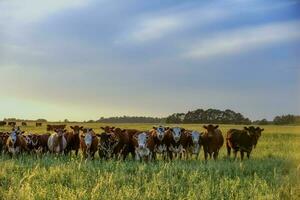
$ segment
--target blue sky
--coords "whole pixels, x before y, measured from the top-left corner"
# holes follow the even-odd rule
[[[0,2],[0,83],[2,87],[0,102],[0,117],[34,118],[46,118],[50,120],[62,120],[66,118],[73,120],[97,119],[102,116],[136,115],[155,116],[164,116],[176,112],[184,112],[198,108],[233,109],[254,120],[264,118],[271,119],[276,115],[291,113],[300,114],[300,1],[254,0],[196,1],[168,0],[164,1],[118,0],[68,0],[52,1],[26,0],[22,1],[12,0]]]

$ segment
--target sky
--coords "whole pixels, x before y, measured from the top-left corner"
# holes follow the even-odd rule
[[[0,118],[11,117],[26,119],[45,118],[49,120],[82,120],[97,119],[101,117],[129,115],[134,116],[152,116],[163,117],[176,112],[185,112],[199,108],[232,109],[253,120],[265,118],[272,119],[277,115],[288,114],[300,114],[300,0],[225,0],[221,1],[173,0],[56,0],[0,0],[0,83],[2,90],[0,94]]]

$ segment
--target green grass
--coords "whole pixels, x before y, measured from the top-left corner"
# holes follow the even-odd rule
[[[93,161],[86,161],[73,155],[71,157],[48,155],[39,158],[32,155],[23,155],[12,159],[5,155],[0,156],[0,199],[124,199],[254,199],[300,199],[300,126],[264,126],[265,130],[250,160],[240,162],[226,159],[226,150],[223,145],[219,160],[203,162],[203,151],[201,151],[201,160],[191,160],[185,161],[177,160],[170,162],[159,161],[148,163],[141,163],[130,160],[125,162],[119,161],[101,161],[97,158]],[[152,128],[152,124],[113,124],[123,128],[134,128],[145,130]],[[23,130],[40,133],[46,132],[45,127],[37,128],[30,125]],[[239,128],[243,126],[227,125],[220,125],[224,134],[230,128]],[[203,130],[201,125],[182,125],[189,129]],[[98,133],[101,124],[84,124],[84,126],[94,128]],[[0,131],[11,129],[7,127],[0,127]]]

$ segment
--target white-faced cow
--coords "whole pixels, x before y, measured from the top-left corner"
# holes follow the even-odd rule
[[[195,155],[196,159],[198,159],[200,150],[201,150],[202,141],[201,138],[201,134],[197,131],[193,130],[195,131],[187,131],[186,133],[188,138],[187,141],[187,157]]]
[[[66,150],[67,143],[66,139],[64,135],[64,133],[67,131],[64,129],[57,129],[56,128],[55,133],[51,134],[48,140],[48,148],[51,153],[55,153],[59,154],[60,153],[64,153],[65,148]]]
[[[169,129],[168,134],[172,135],[171,136],[171,138],[169,148],[169,156],[171,160],[173,158],[173,154],[176,157],[182,158],[184,155],[186,151],[186,145],[187,139],[184,128],[176,127],[174,127]]]
[[[156,159],[156,154],[161,154],[164,160],[167,158],[168,154],[168,148],[170,144],[170,137],[167,136],[170,136],[166,134],[166,131],[169,130],[169,127],[166,127],[161,126],[157,127],[153,127],[153,128],[150,132],[153,138],[155,146],[154,148],[153,159]]]
[[[94,133],[93,129],[89,128],[88,128],[83,131],[85,133],[80,136],[80,146],[82,150],[84,157],[88,159],[94,159],[94,156],[98,149],[98,146],[99,140],[95,133]]]
[[[17,128],[13,128],[12,131],[9,136],[6,142],[6,147],[8,151],[8,152],[11,156],[14,155],[18,154],[25,151],[28,151],[27,144],[25,138],[21,135],[25,132],[23,130],[22,132],[18,126]]]
[[[154,143],[152,135],[148,132],[143,132],[139,133],[136,133],[133,138],[134,138],[135,156],[136,160],[146,161],[150,161],[152,159],[152,155],[154,150]]]

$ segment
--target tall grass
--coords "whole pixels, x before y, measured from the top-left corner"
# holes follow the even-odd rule
[[[300,199],[300,127],[294,126],[264,126],[266,130],[253,153],[251,159],[243,161],[227,159],[225,147],[223,147],[218,161],[203,162],[203,151],[200,160],[177,160],[170,162],[159,161],[147,163],[141,163],[130,160],[124,161],[102,161],[97,158],[93,161],[84,161],[82,157],[46,155],[41,157],[25,154],[13,159],[6,155],[0,156],[0,199],[124,199],[256,199]],[[118,126],[129,128],[150,129],[150,124],[123,124]],[[32,126],[26,129],[35,132],[45,132],[44,127],[37,129]],[[187,128],[201,130],[201,125],[183,125]],[[100,124],[91,124],[87,125],[99,131]],[[242,126],[220,126],[224,132],[232,127],[240,127]]]

